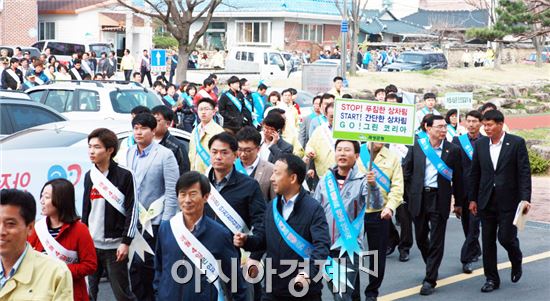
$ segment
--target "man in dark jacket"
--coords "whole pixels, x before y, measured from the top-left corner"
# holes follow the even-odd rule
[[[219,300],[218,295],[224,291],[222,286],[226,286],[226,295],[231,295],[231,301],[246,301],[246,284],[241,272],[237,272],[236,279],[231,277],[232,260],[236,260],[236,267],[240,267],[240,255],[237,249],[232,245],[232,235],[230,231],[204,214],[204,209],[210,194],[211,187],[207,177],[195,171],[184,173],[179,179],[176,185],[176,189],[181,212],[177,214],[169,221],[163,221],[160,226],[157,238],[155,262],[155,276],[153,284],[156,300],[193,300],[202,301]],[[191,248],[195,248],[199,252],[211,253],[203,258],[217,260],[223,274],[229,277],[230,282],[226,284],[223,280],[216,280],[219,290],[211,280],[216,272],[204,274],[199,271],[205,266],[197,266]],[[189,242],[193,237],[197,240],[188,246],[183,245],[182,237]],[[238,290],[232,291],[231,286],[236,286]],[[175,265],[181,267],[174,270]],[[202,265],[207,261],[201,261]],[[186,281],[178,281],[186,278]],[[181,263],[182,259],[186,264]],[[193,275],[188,279],[188,275]],[[197,282],[200,286],[196,287]]]
[[[293,146],[282,138],[282,132],[285,127],[285,119],[281,114],[273,113],[269,113],[263,121],[262,134],[263,139],[260,146],[260,158],[274,164],[278,159],[278,158],[284,154],[293,154]]]
[[[425,277],[420,291],[420,295],[428,295],[432,294],[436,285],[439,267],[443,257],[446,226],[450,211],[451,195],[453,194],[456,200],[461,200],[463,192],[461,157],[459,148],[445,139],[446,133],[446,123],[443,117],[438,115],[431,115],[424,118],[426,131],[420,132],[415,144],[409,151],[403,163],[404,176],[406,188],[409,194],[409,202],[408,207],[414,220],[416,240],[426,266]]]
[[[1,84],[0,88],[5,89],[13,90],[17,90],[21,88],[23,81],[23,76],[22,72],[19,68],[19,60],[16,58],[10,58],[10,66],[2,71]]]
[[[234,166],[234,162],[237,158],[238,143],[235,137],[228,133],[223,132],[212,137],[209,143],[210,157],[212,168],[208,175],[210,181],[214,187],[220,194],[239,215],[246,224],[249,229],[259,227],[263,221],[266,204],[259,185],[254,179],[238,171]],[[208,204],[206,207],[206,214],[222,223],[217,214]],[[249,259],[258,260],[261,258],[261,253],[252,253]]]
[[[305,177],[306,169],[305,163],[299,157],[289,154],[285,154],[275,163],[274,172],[271,178],[276,193],[279,196],[268,204],[265,217],[262,224],[254,230],[253,235],[248,235],[241,233],[234,235],[234,245],[251,251],[266,250],[266,259],[272,260],[272,267],[278,274],[288,270],[288,264],[284,261],[299,262],[298,267],[304,264],[304,255],[309,258],[309,268],[296,268],[285,277],[281,277],[277,274],[273,276],[271,289],[266,287],[265,294],[262,300],[297,300],[297,291],[305,294],[299,300],[321,300],[322,287],[320,262],[326,260],[329,253],[330,239],[327,221],[323,209],[320,204],[301,188]],[[300,239],[307,246],[301,256],[293,248],[300,248],[291,242]],[[248,270],[251,277],[255,277],[258,271],[255,267]],[[282,236],[283,228],[294,234]],[[291,290],[298,287],[296,291]]]
[[[88,226],[94,243],[98,262],[98,269],[93,275],[89,276],[89,291],[91,300],[97,300],[99,282],[104,270],[106,271],[112,287],[114,296],[118,300],[136,300],[129,287],[128,258],[129,247],[137,230],[138,212],[134,200],[134,185],[132,173],[113,161],[118,149],[118,139],[115,133],[105,128],[100,128],[95,130],[88,136],[89,156],[94,166],[91,171],[87,172],[84,179],[84,188],[82,218],[82,222]],[[117,191],[112,191],[108,189],[100,189],[96,187],[106,187],[100,182],[110,182]],[[122,199],[115,200],[108,197],[110,193],[123,195]]]
[[[247,110],[244,101],[243,96],[240,92],[240,82],[239,77],[233,76],[228,79],[228,84],[230,89],[222,94],[218,102],[218,110],[224,119],[224,129],[228,129],[234,134],[244,126],[248,125],[252,125],[252,119],[251,112]]]
[[[155,139],[159,140],[159,144],[169,149],[173,152],[179,167],[179,173],[180,175],[190,170],[190,165],[188,151],[187,147],[175,137],[170,134],[169,130],[168,130],[174,119],[174,111],[163,105],[155,106],[151,111],[157,121],[157,126],[155,129]]]

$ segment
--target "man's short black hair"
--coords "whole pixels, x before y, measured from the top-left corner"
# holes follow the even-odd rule
[[[480,112],[476,110],[471,110],[473,111],[469,111],[466,115],[466,119],[469,116],[473,117],[477,119],[479,120],[477,121],[482,121],[483,117],[481,113]]]
[[[257,90],[267,90],[267,86],[265,84],[261,83],[260,85],[259,83]]]
[[[188,189],[196,183],[199,183],[202,196],[204,196],[210,192],[211,187],[208,178],[204,175],[196,171],[189,171],[182,174],[177,181],[176,186],[176,194],[178,195],[180,191]]]
[[[215,79],[217,79],[218,78],[216,74],[212,73],[210,74],[209,74],[208,78]]]
[[[289,176],[293,174],[296,174],[299,186],[300,185],[301,186],[305,178],[306,172],[306,165],[303,160],[298,157],[298,156],[291,154],[286,153],[282,155],[281,156],[277,161],[281,161],[286,163],[287,165],[287,172]]]
[[[386,86],[384,90],[385,90],[386,94],[391,93],[396,93],[398,92],[398,88],[393,84],[390,84]],[[376,96],[376,93],[375,94]]]
[[[425,93],[423,97],[424,100],[426,100],[431,98],[436,99],[436,95],[434,93],[428,92],[429,93]]]
[[[290,93],[292,96],[292,92],[291,89],[287,88],[288,89],[284,89],[281,93],[281,95],[284,95],[286,93]]]
[[[227,83],[228,85],[232,85],[231,84],[239,82],[240,84],[240,79],[236,76],[232,76],[228,79]]]
[[[343,81],[343,78],[341,76],[337,76],[333,78],[333,82],[339,81],[337,80]]]
[[[16,50],[21,51],[22,51],[21,47],[17,46],[19,47],[15,47]]]
[[[171,109],[164,105],[158,105],[151,110],[151,113],[152,115],[159,114],[163,117],[163,119],[169,122],[172,122],[174,119],[174,113]]]
[[[483,116],[483,120],[486,121],[491,121],[491,120],[497,123],[503,123],[504,121],[504,116],[501,111],[497,110],[488,110]]]
[[[321,97],[321,101],[320,104],[321,104],[325,101],[323,100],[330,99],[335,99],[335,96],[332,94],[328,93],[324,93]]]
[[[35,220],[36,212],[36,203],[34,197],[28,192],[20,190],[14,189],[2,189],[0,192],[0,206],[9,205],[19,207],[19,211],[21,216],[24,220],[27,226]]]
[[[329,108],[334,108],[334,103],[329,103],[325,108],[325,112],[323,112],[326,116]]]
[[[289,88],[288,90],[290,91],[292,95],[297,95],[298,91],[297,90],[293,88]]]
[[[270,114],[277,114],[282,115],[286,113],[287,112],[283,109],[278,107],[274,107],[270,109],[267,114],[269,115]]]
[[[141,125],[142,127],[146,127],[151,129],[152,130],[156,128],[157,124],[157,122],[154,116],[150,113],[141,113],[136,115],[132,121],[132,127],[135,127],[135,125]]]
[[[399,98],[397,94],[393,93],[390,93],[386,95],[385,100],[387,101],[389,99],[395,99],[397,102],[399,99]]]
[[[355,154],[359,154],[360,152],[360,145],[358,141],[350,140],[337,139],[335,143],[335,149],[336,149],[339,143],[344,142],[350,142],[352,143],[354,148],[354,152]]]
[[[153,83],[153,87],[156,88],[158,86],[162,86],[163,88],[165,87],[163,83],[161,82],[163,81],[157,80]]]
[[[241,86],[245,85],[248,81],[246,78],[241,78],[239,81]]]
[[[316,95],[312,100],[312,104],[318,99],[321,103],[321,96],[320,95]]]
[[[272,127],[277,131],[281,131],[284,129],[285,125],[285,118],[280,114],[276,113],[270,114],[268,113],[266,117],[264,118],[263,123],[266,126]]]
[[[256,128],[255,128],[251,126],[245,126],[237,132],[236,137],[237,141],[240,142],[250,141],[254,143],[258,147],[261,143],[261,135]]]
[[[211,148],[212,144],[216,141],[220,141],[220,142],[228,144],[233,152],[237,152],[238,148],[238,143],[235,137],[232,135],[226,132],[222,132],[212,137],[208,143],[209,150]]]
[[[209,86],[215,84],[214,80],[211,78],[207,78],[203,81],[203,85],[204,87]]]
[[[116,155],[119,149],[118,138],[114,132],[106,128],[98,128],[94,130],[88,135],[88,142],[93,138],[98,138],[101,142],[104,145],[105,149],[113,148],[114,152],[110,155],[112,160]]]
[[[79,64],[81,64],[81,59],[78,58],[74,60],[74,65]]]
[[[135,107],[131,110],[131,114],[137,115],[141,113],[151,113],[151,111],[148,107],[140,105]]]
[[[376,95],[382,92],[385,94],[386,94],[386,90],[381,88],[377,89],[376,89],[374,93],[375,98],[376,96]]]
[[[435,120],[444,120],[444,117],[440,115],[428,114],[427,113],[423,120],[424,122],[425,120],[425,127],[432,127]]]
[[[479,112],[483,114],[484,111],[488,109],[496,110],[498,109],[496,105],[490,102],[486,102],[488,103],[485,103],[480,107]]]
[[[343,98],[348,99],[352,99],[353,98],[351,94],[345,93],[347,94],[343,94],[342,97]]]
[[[206,102],[210,104],[213,110],[216,106],[216,102],[210,98],[204,97],[206,98],[202,98],[198,100],[197,105],[197,109],[198,107],[201,103]]]

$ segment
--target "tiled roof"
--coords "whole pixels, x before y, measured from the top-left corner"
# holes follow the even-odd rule
[[[215,12],[282,12],[305,13],[328,15],[341,15],[334,0],[223,0],[221,4],[216,8]]]
[[[75,12],[76,10],[95,5],[108,1],[109,0],[40,0],[37,2],[38,6],[38,13],[51,12],[55,11],[70,12]]]
[[[125,26],[126,19],[126,15],[124,14],[118,13],[114,13],[102,12],[101,14],[110,19],[118,24]],[[133,14],[133,22],[132,20],[133,26],[140,26],[140,27],[144,26],[144,19],[135,14]]]
[[[485,9],[468,11],[436,11],[419,9],[419,11],[403,18],[404,20],[424,26],[432,26],[442,22],[446,23],[452,27],[457,28],[487,27],[488,17],[488,10]]]

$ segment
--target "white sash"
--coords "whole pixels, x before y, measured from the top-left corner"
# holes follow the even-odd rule
[[[72,67],[74,68],[71,68],[70,72],[78,79],[76,80],[82,80],[82,78],[79,73],[77,69],[76,71],[76,68]]]
[[[402,159],[405,158],[408,152],[408,148],[405,145],[401,144],[390,144],[390,148],[389,149],[395,153],[398,157]]]
[[[19,86],[21,85],[21,81],[19,77],[13,69],[9,68],[7,68],[6,71],[17,83],[18,87]]]
[[[170,225],[175,239],[182,251],[197,268],[203,271],[210,282],[214,284],[218,291],[218,300],[224,300],[223,293],[219,280],[219,267],[215,258],[203,244],[185,227],[182,213],[180,212],[170,219]]]
[[[321,125],[323,133],[327,142],[327,144],[328,142],[333,150],[334,150],[335,146],[335,142],[333,138],[332,132],[329,126],[328,122]]]
[[[45,83],[39,76],[35,74],[35,80],[39,85],[43,85]]]
[[[241,217],[233,208],[221,195],[211,183],[211,190],[210,195],[208,199],[208,203],[212,209],[224,224],[228,227],[231,232],[235,234],[239,232],[247,234],[251,233],[243,219]]]
[[[163,195],[157,199],[150,205],[147,210],[142,204],[138,202],[139,204],[139,219],[143,229],[147,231],[151,236],[154,236],[151,221],[163,212],[164,206],[164,202],[165,196]]]
[[[105,200],[122,214],[127,215],[123,206],[125,197],[124,196],[117,187],[112,184],[103,173],[102,173],[93,165],[90,171],[90,177],[92,182],[94,186]]]
[[[44,249],[49,256],[54,257],[68,264],[73,264],[79,261],[78,255],[77,251],[69,250],[62,246],[57,240],[53,238],[49,232],[47,227],[46,218],[42,218],[42,219],[35,223],[35,231]]]

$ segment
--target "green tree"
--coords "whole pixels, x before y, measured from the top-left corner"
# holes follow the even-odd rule
[[[197,44],[206,31],[216,8],[223,0],[143,0],[145,6],[138,6],[127,0],[118,0],[118,3],[136,13],[153,18],[159,21],[165,26],[167,31],[175,38],[177,42],[179,62],[176,71],[176,80],[179,82],[186,79],[187,67],[190,53],[196,48]],[[191,35],[190,33],[191,25],[201,19],[202,23],[198,30]]]

